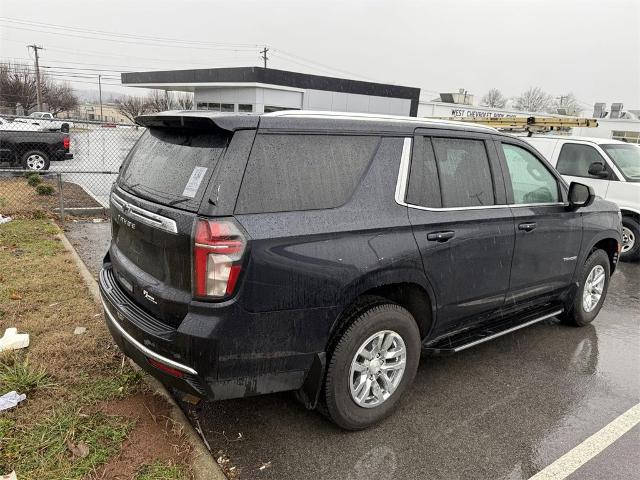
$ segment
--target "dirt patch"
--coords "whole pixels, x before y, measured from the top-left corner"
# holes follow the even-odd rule
[[[42,177],[41,185],[50,185],[54,191],[52,195],[41,195],[37,193],[35,186],[30,186],[25,177],[14,177],[10,178],[0,177],[0,212],[4,215],[12,215],[32,212],[38,210],[53,211],[59,209],[58,185],[55,177]],[[64,208],[102,208],[102,206],[81,187],[75,183],[67,182],[62,182]]]
[[[121,452],[96,472],[88,477],[89,480],[128,480],[134,477],[144,466],[159,462],[165,465],[181,465],[189,454],[190,448],[182,434],[182,427],[174,423],[169,417],[169,406],[164,399],[154,395],[144,394],[137,394],[124,400],[108,402],[100,406],[100,410],[105,413],[134,421],[136,425],[122,446]]]

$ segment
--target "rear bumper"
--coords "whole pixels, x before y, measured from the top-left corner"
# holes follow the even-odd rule
[[[165,384],[187,393],[213,400],[228,399],[302,388],[317,352],[306,352],[303,344],[300,348],[283,351],[281,345],[262,342],[257,342],[252,325],[263,325],[268,321],[274,329],[288,324],[286,312],[273,312],[263,315],[248,314],[235,305],[221,309],[226,314],[220,317],[220,309],[213,308],[213,312],[208,315],[202,313],[201,305],[192,309],[177,328],[165,324],[154,318],[132,301],[115,280],[109,265],[105,264],[99,282],[107,326],[116,343],[122,352],[142,368]],[[279,314],[282,321],[278,323],[270,321],[274,313]],[[287,338],[285,332],[274,332],[279,338]],[[169,368],[158,368],[158,363]],[[291,322],[295,323],[295,318],[290,318]],[[294,327],[289,322],[289,329]],[[237,328],[243,325],[247,328]]]
[[[66,150],[57,150],[53,156],[52,160],[57,161],[61,161],[73,159],[73,154],[66,152]]]

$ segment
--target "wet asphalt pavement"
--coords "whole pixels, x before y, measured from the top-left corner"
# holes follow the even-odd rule
[[[552,319],[449,357],[423,357],[414,383],[396,413],[377,426],[362,432],[343,432],[317,413],[308,411],[288,393],[217,402],[203,402],[188,410],[192,419],[197,419],[214,453],[224,451],[241,479],[300,479],[304,478],[361,480],[392,479],[526,479],[546,467],[640,401],[640,264],[620,264],[611,282],[606,303],[594,323],[586,328],[565,327]],[[640,426],[635,427],[567,478],[576,479],[640,479]],[[76,246],[86,237],[97,242],[78,251],[94,274],[108,242],[109,224],[87,224],[73,223],[67,235]]]

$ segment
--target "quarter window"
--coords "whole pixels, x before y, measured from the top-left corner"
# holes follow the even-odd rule
[[[256,138],[248,162],[240,191],[236,208],[236,213],[256,213],[335,208],[346,203],[363,177],[372,159],[380,138],[371,136],[303,135],[259,134]]]
[[[457,207],[486,206],[495,204],[494,190],[489,161],[484,141],[480,140],[445,138],[433,138],[432,140],[436,161],[441,192],[442,207],[447,208]]]
[[[600,163],[605,164],[604,160],[595,148],[587,145],[572,143],[565,143],[562,147],[558,158],[557,169],[560,173],[564,175],[584,177],[593,177],[588,173],[589,167],[592,163]]]
[[[416,137],[414,141],[412,157],[406,199],[407,203],[414,205],[436,208],[442,207],[438,175],[432,143],[430,137]]]
[[[502,146],[508,168],[512,186],[515,204],[555,203],[559,201],[558,184],[557,180],[538,158],[525,149],[518,146],[503,143]]]

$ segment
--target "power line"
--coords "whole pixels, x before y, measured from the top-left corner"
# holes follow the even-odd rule
[[[177,38],[157,37],[142,35],[113,32],[79,27],[72,27],[64,25],[28,21],[7,17],[0,17],[1,21],[41,27],[88,33],[90,34],[111,36],[127,38],[142,39],[153,41],[190,44],[205,45],[215,46],[227,48],[249,48],[254,49],[260,47],[256,44],[236,43],[212,42],[204,41],[188,40]]]

